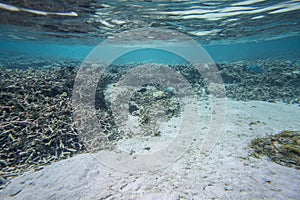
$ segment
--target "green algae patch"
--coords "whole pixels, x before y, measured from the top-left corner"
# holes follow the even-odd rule
[[[267,156],[274,162],[283,166],[292,167],[300,170],[300,131],[282,131],[281,133],[274,135],[270,135],[266,137],[262,138],[257,138],[252,141],[250,146],[252,150],[251,156],[256,158],[260,158],[263,156]]]

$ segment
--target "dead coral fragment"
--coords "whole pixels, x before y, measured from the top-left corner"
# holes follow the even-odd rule
[[[299,142],[300,138],[300,131],[283,131],[276,135],[271,135],[264,138],[257,138],[251,141],[251,147],[253,150],[252,156],[259,158],[262,156],[268,156],[272,161],[284,166],[293,167],[300,170],[300,146]]]

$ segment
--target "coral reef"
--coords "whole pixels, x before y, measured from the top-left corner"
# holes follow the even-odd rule
[[[91,150],[86,148],[85,143],[93,144],[96,150],[113,148],[117,140],[126,134],[118,129],[112,118],[111,104],[105,100],[105,92],[109,86],[117,82],[127,69],[134,68],[134,64],[126,66],[111,66],[100,79],[96,92],[95,105],[97,118],[101,128],[101,137],[95,138],[92,131],[86,134],[87,138],[78,138],[78,127],[75,126],[72,114],[73,110],[71,102],[74,80],[80,62],[72,60],[62,60],[58,61],[35,58],[13,57],[0,60],[0,146],[0,183],[1,187],[12,178],[32,168],[38,170],[44,165],[63,159],[68,158],[78,153]],[[226,90],[226,96],[238,100],[259,100],[272,102],[279,101],[298,104],[300,93],[299,83],[300,70],[298,65],[287,61],[265,60],[252,63],[245,61],[217,65],[224,82]],[[128,113],[133,116],[138,117],[141,129],[148,130],[149,135],[159,137],[160,133],[153,126],[157,120],[165,121],[172,117],[180,114],[180,106],[175,97],[176,90],[171,87],[162,87],[158,85],[145,85],[133,92],[128,106]],[[209,93],[206,81],[192,65],[176,65],[171,67],[176,70],[188,80],[199,99],[206,98]],[[291,156],[299,155],[299,140],[294,143],[284,143],[283,150]],[[272,159],[277,162],[292,166],[299,167],[299,159],[287,162],[277,156]],[[262,73],[254,73],[246,68],[250,66],[262,66],[264,70]],[[263,153],[268,146],[261,147],[261,143],[266,144],[264,138],[256,141],[257,148],[261,150],[257,154]],[[86,124],[86,126],[93,126],[93,124]]]
[[[258,100],[272,102],[299,103],[300,97],[300,88],[296,86],[300,84],[300,67],[299,63],[293,63],[287,60],[258,60],[254,61],[244,61],[222,64],[218,64],[218,67],[221,72],[221,75],[225,84],[226,92],[226,96],[233,99],[247,101],[254,100]],[[249,65],[259,66],[265,70],[258,73],[249,70]]]
[[[300,170],[300,131],[282,131],[281,133],[274,135],[270,135],[266,137],[262,138],[257,138],[251,141],[251,147],[254,151],[250,154],[258,159],[262,156],[268,156],[272,161],[284,166],[293,167]]]
[[[40,166],[48,164],[52,162],[72,156],[80,151],[84,150],[83,146],[79,141],[76,135],[76,131],[73,126],[72,117],[72,110],[70,98],[72,85],[75,72],[74,68],[66,68],[32,69],[25,70],[11,69],[1,69],[0,100],[0,143],[1,147],[0,154],[0,163],[1,168],[0,175],[3,184],[12,177],[16,176],[31,168],[41,169]]]
[[[129,103],[130,105],[129,110],[130,114],[134,116],[138,116],[139,118],[140,125],[143,131],[147,135],[157,136],[160,134],[155,129],[161,122],[166,121],[170,118],[176,116],[180,116],[180,105],[176,98],[175,99],[174,89],[170,88],[162,88],[157,85],[155,86],[148,85],[141,88],[133,93],[132,97]]]

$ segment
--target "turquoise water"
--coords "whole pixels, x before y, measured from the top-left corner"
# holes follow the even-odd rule
[[[12,53],[41,57],[67,58],[83,60],[93,48],[103,41],[123,31],[146,27],[154,27],[168,29],[180,32],[192,38],[201,44],[216,62],[221,62],[251,59],[299,59],[299,46],[300,17],[298,1],[262,1],[258,0],[240,1],[176,1],[172,2],[164,1],[127,1],[98,2],[97,0],[85,2],[77,2],[77,4],[57,2],[49,0],[46,5],[13,1],[0,3],[1,14],[0,33],[0,47],[1,55]]]
[[[290,37],[268,40],[251,41],[240,43],[236,42],[232,44],[204,44],[203,46],[215,62],[223,62],[243,60],[268,59],[288,59],[292,61],[299,60],[300,56],[300,36],[290,36]],[[68,44],[64,44],[60,42],[42,41],[2,40],[0,43],[1,56],[5,56],[11,54],[15,54],[51,58],[68,58],[83,61],[93,48],[99,44],[92,45],[76,44],[78,43]],[[155,57],[158,55],[149,55]]]

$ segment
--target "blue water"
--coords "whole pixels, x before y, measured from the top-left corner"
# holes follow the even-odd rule
[[[149,63],[168,64],[172,65],[181,64],[188,64],[189,62],[185,59],[171,52],[158,49],[144,48],[145,49],[141,49],[133,51],[132,51],[124,55],[122,55],[113,62],[113,64],[117,64],[121,65],[124,64],[145,63]]]
[[[279,0],[267,1],[254,0],[242,1],[223,1],[219,0],[207,1],[131,1],[94,1],[72,3],[47,0],[44,5],[28,1],[11,1],[0,3],[0,52],[2,56],[17,54],[41,57],[62,58],[68,58],[80,60],[84,60],[91,50],[101,42],[124,31],[147,27],[154,27],[173,30],[184,34],[199,42],[209,54],[215,62],[227,62],[240,60],[271,59],[286,59],[295,60],[299,59],[300,45],[300,3],[296,1],[283,1]],[[157,56],[151,52],[147,52],[153,56]]]
[[[287,59],[292,61],[300,59],[300,36],[291,36],[293,37],[288,37],[270,40],[252,41],[240,43],[228,44],[206,44],[202,45],[215,62],[226,62],[244,60],[269,59]],[[51,42],[33,41],[14,41],[2,40],[0,43],[0,56],[12,54],[26,55],[49,58],[68,58],[83,61],[86,57],[97,44],[93,45],[71,44],[64,44]],[[148,56],[152,57],[159,60],[158,62],[163,64],[162,57],[168,58],[168,54],[162,55],[159,52],[147,51]],[[141,61],[142,57],[128,58],[132,62]],[[177,63],[180,64],[181,60]]]

